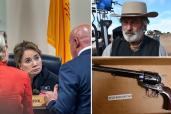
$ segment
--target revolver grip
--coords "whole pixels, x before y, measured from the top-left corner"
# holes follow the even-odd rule
[[[171,89],[169,87],[163,86],[162,89],[164,90],[160,93],[163,97],[164,101],[163,105],[163,108],[167,110],[171,110]]]

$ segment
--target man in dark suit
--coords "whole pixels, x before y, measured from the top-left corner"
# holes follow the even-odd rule
[[[91,26],[89,25],[84,24],[77,27],[73,29],[70,35],[70,45],[71,51],[73,58],[74,59],[62,65],[59,72],[59,92],[56,85],[53,92],[46,92],[45,94],[45,98],[47,102],[47,109],[48,109],[56,114],[90,114],[91,112]]]

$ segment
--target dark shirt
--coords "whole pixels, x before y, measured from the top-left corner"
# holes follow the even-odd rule
[[[40,89],[44,89],[48,90],[53,91],[54,85],[57,84],[58,84],[58,76],[55,74],[51,72],[44,66],[43,65],[42,70],[38,75],[33,78],[32,87],[33,94],[40,94],[38,93],[42,90]]]
[[[118,38],[113,41],[112,46],[111,56],[159,56],[159,49],[160,43],[156,40],[153,39],[147,36],[144,36],[142,43],[140,46],[140,49],[139,50],[135,52],[130,49],[130,46],[128,42],[122,37]]]

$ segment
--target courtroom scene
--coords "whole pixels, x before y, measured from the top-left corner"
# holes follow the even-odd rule
[[[171,56],[171,33],[170,20],[171,15],[170,11],[170,7],[171,2],[162,0],[163,1],[133,0],[135,1],[129,0],[92,0],[92,12],[91,16],[92,28],[92,56],[160,56],[158,57],[167,56]]]
[[[3,114],[91,114],[91,42],[92,44],[91,37],[92,33],[91,28],[91,1],[89,0],[82,1],[68,0],[48,0],[44,1],[40,0],[0,0],[0,78],[0,113]]]

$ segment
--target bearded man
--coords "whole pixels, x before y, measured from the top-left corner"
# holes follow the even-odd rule
[[[165,56],[168,54],[167,53],[163,46],[161,46],[160,42],[145,35],[145,33],[147,26],[149,23],[148,17],[157,17],[159,13],[155,12],[147,12],[147,8],[145,3],[144,2],[140,2],[130,1],[124,3],[122,9],[122,13],[121,15],[113,14],[113,16],[120,17],[120,21],[122,26],[122,33],[121,37],[118,37],[114,39],[112,43],[108,46],[106,48],[103,53],[103,56]]]

